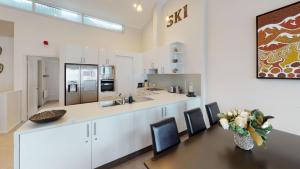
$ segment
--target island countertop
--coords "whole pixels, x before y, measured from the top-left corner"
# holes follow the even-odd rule
[[[130,104],[121,105],[109,107],[102,107],[98,102],[83,104],[67,106],[55,107],[47,109],[43,109],[39,111],[54,110],[63,109],[67,111],[64,117],[54,122],[47,123],[43,124],[36,124],[30,121],[25,122],[14,134],[22,134],[35,131],[47,129],[54,128],[62,126],[84,122],[107,117],[114,116],[118,115],[122,113],[127,113],[134,112],[140,110],[152,108],[170,104],[185,101],[196,99],[200,99],[200,97],[188,97],[183,94],[179,94],[169,93],[165,91],[161,91],[156,94],[145,96],[154,100],[149,101],[141,102]]]

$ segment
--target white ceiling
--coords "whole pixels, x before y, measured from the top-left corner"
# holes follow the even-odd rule
[[[85,14],[103,19],[109,20],[115,22],[120,23],[126,26],[142,29],[144,25],[148,23],[152,17],[153,9],[157,3],[162,0],[37,0],[39,1],[54,5],[71,10],[77,11]],[[132,4],[139,1],[142,3],[144,10],[140,13],[135,11]]]

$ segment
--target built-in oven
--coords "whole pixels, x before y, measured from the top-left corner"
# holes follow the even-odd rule
[[[115,81],[111,79],[101,79],[100,83],[102,84],[100,84],[101,88],[101,92],[111,92],[115,91],[115,83],[114,83]]]

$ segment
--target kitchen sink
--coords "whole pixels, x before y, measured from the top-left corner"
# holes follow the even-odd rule
[[[124,105],[124,104],[122,104],[122,100],[120,99],[116,100],[102,101],[100,101],[100,105],[103,107],[109,107],[121,105]],[[132,103],[139,103],[149,101],[154,100],[154,99],[147,97],[135,97],[133,98],[134,102]],[[128,102],[128,99],[126,99],[125,104],[130,104]]]

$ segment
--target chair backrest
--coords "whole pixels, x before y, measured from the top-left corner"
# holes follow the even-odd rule
[[[220,112],[218,105],[215,101],[214,103],[208,104],[206,106],[206,110],[208,115],[209,121],[211,126],[219,122],[219,118],[218,115]]]
[[[197,109],[194,109],[187,111],[184,112],[185,119],[189,136],[190,137],[196,134],[201,132],[202,131],[206,130],[206,126],[204,121],[202,112],[200,108],[195,108]]]
[[[180,143],[180,140],[176,123],[175,118],[168,118],[157,123],[153,124],[150,125],[151,129],[152,138],[154,155],[157,155],[166,150]]]

